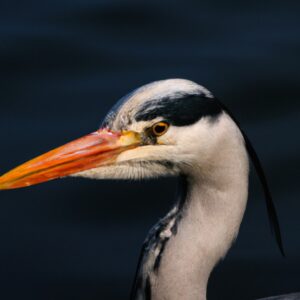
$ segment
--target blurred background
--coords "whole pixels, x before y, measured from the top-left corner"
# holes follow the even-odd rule
[[[115,101],[136,87],[154,80],[179,77],[193,80],[207,87],[230,108],[249,136],[263,162],[279,214],[287,257],[282,258],[270,232],[264,201],[258,180],[252,171],[248,208],[238,238],[225,260],[218,265],[209,282],[208,299],[252,299],[284,293],[300,291],[300,222],[299,218],[300,116],[299,85],[300,71],[300,2],[252,1],[169,1],[59,0],[29,1],[1,0],[0,5],[0,139],[0,169],[1,173],[39,154],[97,129],[106,113]],[[26,189],[0,192],[0,299],[85,299],[128,299],[141,245],[150,227],[167,212],[173,201],[176,179],[168,179],[134,183],[75,179],[63,179]]]

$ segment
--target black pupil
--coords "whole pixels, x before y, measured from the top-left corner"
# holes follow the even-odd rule
[[[166,126],[164,125],[156,125],[155,128],[155,133],[160,134],[162,134],[165,130]]]

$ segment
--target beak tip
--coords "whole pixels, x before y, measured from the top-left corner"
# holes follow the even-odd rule
[[[0,190],[5,190],[9,189],[9,185],[7,182],[6,184],[4,180],[4,183],[1,176],[0,178]]]
[[[7,178],[7,173],[1,176],[0,177],[0,190],[5,190],[14,189],[15,187],[14,181],[13,183],[10,179],[11,178]]]

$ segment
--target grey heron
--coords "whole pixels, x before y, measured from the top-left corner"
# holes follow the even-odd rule
[[[262,183],[269,215],[280,251],[284,254],[276,212],[261,164],[248,138],[225,106],[212,95],[206,88],[191,81],[182,79],[170,79],[153,82],[138,88],[121,99],[106,116],[99,130],[51,151],[25,163],[0,177],[0,190],[24,187],[65,176],[76,176],[97,179],[139,179],[166,176],[179,176],[181,191],[172,208],[150,231],[144,243],[132,291],[132,299],[189,299],[206,299],[207,284],[212,270],[219,260],[224,257],[237,236],[245,209],[248,195],[249,156],[252,161]]]

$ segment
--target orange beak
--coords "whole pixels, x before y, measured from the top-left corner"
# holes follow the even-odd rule
[[[99,130],[46,153],[27,162],[12,170],[0,177],[0,190],[11,189],[25,187],[73,174],[101,166],[114,163],[119,154],[127,150],[135,148],[140,144],[139,134],[130,131],[119,133],[101,129]]]

